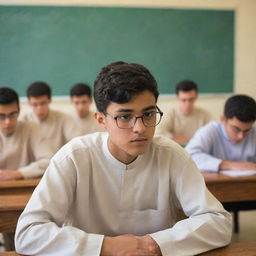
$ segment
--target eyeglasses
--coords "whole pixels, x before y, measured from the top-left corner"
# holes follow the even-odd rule
[[[116,122],[118,128],[123,129],[129,129],[134,127],[136,123],[137,119],[141,118],[143,123],[145,127],[153,127],[157,126],[160,122],[163,115],[163,113],[156,105],[157,110],[158,111],[154,110],[147,111],[140,116],[135,116],[131,114],[126,114],[115,116],[115,117],[106,112],[105,111],[105,115],[107,115],[114,119]]]
[[[8,119],[12,120],[17,118],[19,113],[20,112],[16,111],[9,114],[4,114],[0,113],[0,122],[2,122],[6,120],[7,119]]]

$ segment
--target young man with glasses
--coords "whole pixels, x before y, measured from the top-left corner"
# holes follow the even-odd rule
[[[245,95],[234,95],[227,100],[224,107],[224,115],[221,116],[221,122],[212,122],[198,130],[187,146],[186,149],[196,163],[199,169],[205,171],[233,170],[237,171],[252,170],[256,170],[256,129],[254,125],[256,118],[256,103],[254,99]]]
[[[50,149],[44,140],[42,140],[40,130],[32,124],[20,121],[17,120],[20,111],[18,94],[12,89],[2,87],[4,88],[0,88],[0,146],[1,150],[0,157],[0,181],[7,180],[12,180],[16,179],[37,177],[42,175],[49,163],[49,160],[51,156]]]
[[[180,255],[194,255],[229,243],[231,236],[231,223],[230,214],[225,211],[222,206],[207,190],[203,178],[187,153],[174,142],[162,137],[153,137],[156,125],[160,122],[163,114],[157,106],[158,91],[156,81],[146,68],[138,64],[128,64],[121,61],[104,67],[96,79],[94,86],[94,97],[97,107],[96,118],[99,124],[106,129],[107,133],[96,133],[77,138],[64,146],[53,158],[44,176],[19,220],[16,233],[16,249],[19,253],[31,255],[63,255],[114,256],[135,255],[139,256]],[[178,212],[182,209],[189,218],[178,222]]]
[[[176,86],[176,91],[178,106],[171,108],[165,115],[161,124],[158,128],[157,133],[168,137],[181,144],[186,144],[191,138],[198,129],[209,122],[211,118],[209,113],[205,110],[195,106],[195,103],[198,97],[198,88],[196,83],[190,80],[184,80],[179,82]]]

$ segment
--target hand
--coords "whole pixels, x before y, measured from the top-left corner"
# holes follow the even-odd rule
[[[224,161],[220,164],[219,169],[222,170],[228,170],[243,171],[252,170],[256,170],[256,163],[247,161],[240,162],[236,161]]]
[[[23,178],[23,177],[19,171],[17,170],[4,170],[0,169],[0,181],[10,180],[14,180]]]
[[[104,238],[102,247],[100,256],[162,256],[161,251],[158,245],[149,235],[144,236],[124,235],[120,235],[122,236],[110,237],[106,237]]]

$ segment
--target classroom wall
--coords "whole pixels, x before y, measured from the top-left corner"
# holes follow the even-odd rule
[[[235,43],[234,84],[234,93],[244,93],[256,98],[256,78],[255,80],[256,63],[256,0],[139,0],[84,0],[0,0],[0,4],[9,4],[20,5],[24,4],[33,5],[69,5],[110,6],[153,7],[180,8],[225,9],[235,10]],[[202,95],[198,101],[198,105],[204,107],[210,111],[216,120],[222,112],[223,105],[226,99],[230,95]],[[160,97],[159,104],[164,110],[171,105],[176,104],[175,97],[171,95],[169,96]],[[69,112],[70,108],[68,99],[58,99],[53,105],[53,107]],[[27,111],[26,100],[22,104],[24,107],[24,111]]]

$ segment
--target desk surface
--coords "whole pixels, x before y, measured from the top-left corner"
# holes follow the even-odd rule
[[[35,188],[38,184],[40,180],[40,178],[35,178],[37,179],[22,179],[18,180],[4,181],[0,181],[0,191],[1,189],[20,188],[24,188],[26,187]]]
[[[227,247],[216,249],[199,255],[202,256],[255,256],[256,254],[256,242],[240,242],[238,243],[233,243],[231,244]],[[17,254],[14,252],[0,252],[0,256],[19,256],[19,254]]]
[[[224,175],[220,173],[202,172],[202,174],[205,180],[207,187],[217,199],[223,203],[226,202],[252,201],[256,201],[256,176],[238,177],[232,177]]]

